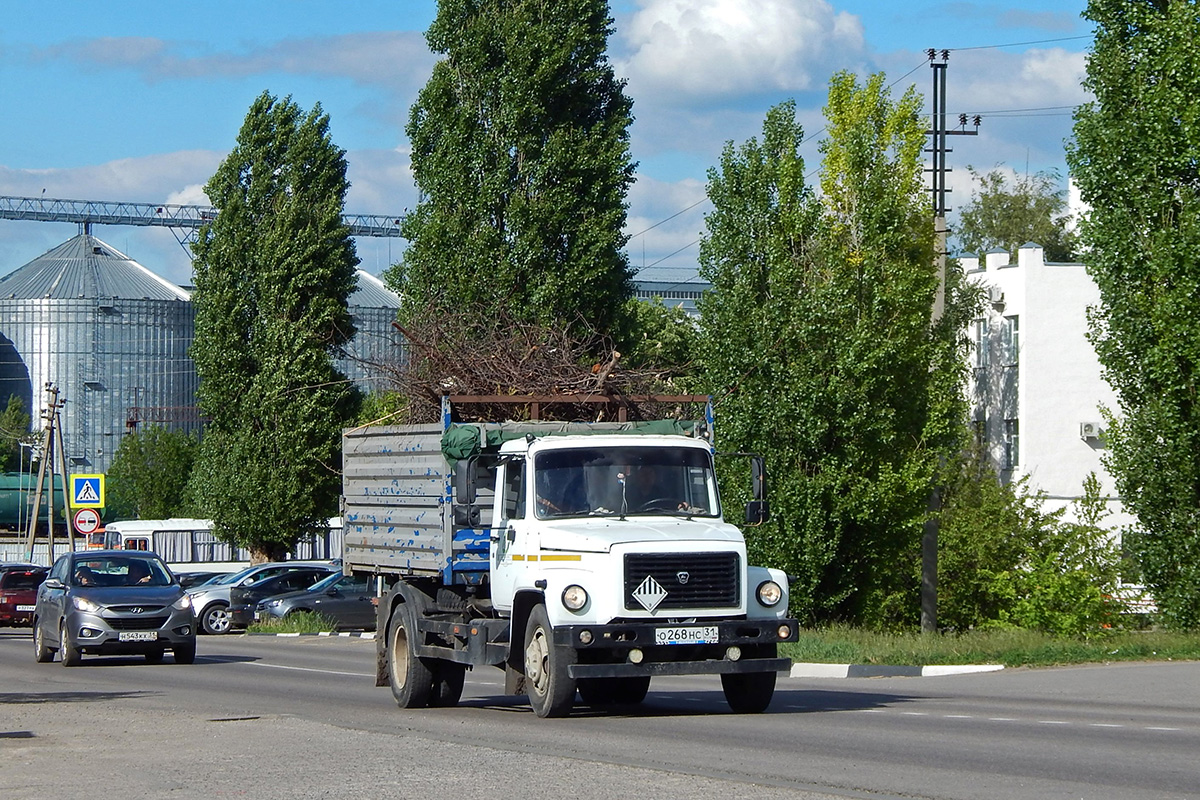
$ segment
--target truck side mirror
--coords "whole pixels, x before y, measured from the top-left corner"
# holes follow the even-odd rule
[[[745,511],[745,516],[746,524],[753,526],[764,524],[770,519],[769,504],[767,500],[754,500],[747,503]]]
[[[751,456],[752,490],[752,497],[757,501],[765,501],[767,496],[765,459],[761,456]]]
[[[475,503],[477,497],[476,474],[477,458],[472,456],[457,463],[453,479],[456,503],[462,505],[470,505]]]

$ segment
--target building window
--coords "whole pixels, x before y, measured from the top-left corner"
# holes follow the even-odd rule
[[[1019,339],[1019,316],[1005,316],[1002,334],[1002,345],[1004,365],[1018,365]]]
[[[1011,470],[1017,468],[1019,461],[1019,421],[1014,419],[1007,419],[1004,424],[1005,469]]]
[[[985,318],[975,320],[974,326],[975,368],[986,368],[989,362],[988,353],[988,320]]]

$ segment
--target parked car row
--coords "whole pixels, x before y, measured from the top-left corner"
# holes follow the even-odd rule
[[[78,665],[85,654],[142,654],[150,663],[159,663],[170,649],[176,663],[191,663],[195,660],[197,633],[223,634],[258,620],[281,619],[293,613],[316,612],[327,616],[340,628],[375,628],[375,606],[368,579],[344,576],[337,562],[279,562],[256,565],[237,573],[197,576],[191,588],[184,588],[184,576],[175,576],[158,555],[147,551],[109,550],[73,552],[62,556],[49,568],[26,564],[0,564],[0,625],[32,625],[36,661],[52,662],[57,654],[64,667]]]
[[[197,625],[203,633],[216,635],[229,633],[233,628],[245,627],[252,622],[257,604],[269,595],[304,589],[333,574],[340,574],[341,565],[333,562],[310,562],[290,561],[260,564],[212,580],[189,590],[196,613]]]

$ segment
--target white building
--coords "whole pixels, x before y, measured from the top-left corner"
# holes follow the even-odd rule
[[[1015,265],[1005,251],[986,253],[982,264],[978,258],[959,258],[968,278],[985,287],[988,293],[983,316],[972,324],[972,367],[968,389],[976,432],[1005,482],[1028,476],[1031,489],[1045,493],[1048,508],[1068,507],[1066,519],[1072,518],[1070,504],[1082,495],[1084,478],[1095,472],[1107,500],[1110,514],[1103,524],[1111,529],[1131,524],[1134,518],[1123,511],[1112,478],[1101,463],[1105,449],[1101,408],[1117,410],[1117,396],[1101,375],[1101,366],[1087,335],[1087,310],[1100,302],[1099,291],[1081,263],[1045,263],[1042,247],[1029,243],[1020,248]]]

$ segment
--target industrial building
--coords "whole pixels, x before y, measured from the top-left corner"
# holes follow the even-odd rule
[[[22,399],[38,430],[46,383],[56,384],[64,401],[62,416],[65,455],[71,472],[106,472],[121,436],[145,422],[184,432],[199,432],[202,423],[195,399],[199,380],[188,352],[194,334],[194,312],[189,291],[161,278],[84,228],[83,232],[0,279],[0,404],[14,394]],[[359,271],[359,286],[348,302],[358,333],[337,367],[365,390],[378,388],[379,372],[373,365],[393,363],[400,358],[401,337],[392,325],[400,299],[373,277]]]

